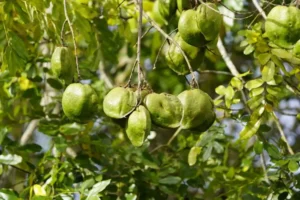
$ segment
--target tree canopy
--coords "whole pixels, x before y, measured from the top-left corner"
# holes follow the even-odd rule
[[[233,199],[255,200],[260,199],[300,199],[300,177],[299,173],[300,147],[300,20],[299,0],[284,0],[261,1],[255,0],[69,0],[0,0],[0,199],[8,200],[27,199],[33,200],[110,199],[142,200],[147,199]]]

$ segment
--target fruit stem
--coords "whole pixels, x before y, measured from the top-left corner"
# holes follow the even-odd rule
[[[65,44],[64,37],[64,33],[65,25],[67,22],[67,21],[66,19],[63,23],[60,36],[61,42],[63,47],[67,46]]]
[[[81,79],[78,60],[77,50],[77,46],[76,44],[74,31],[70,20],[67,13],[67,5],[66,0],[63,1],[64,8],[64,12],[66,20],[68,23],[72,37],[74,47],[75,55],[76,67],[77,69],[78,81],[82,80]]]
[[[178,126],[178,128],[173,135],[169,140],[167,144],[168,147],[177,136],[181,131],[182,129],[181,125],[179,128]]]
[[[160,28],[158,24],[156,24],[145,12],[143,15],[154,28],[162,34],[162,35],[173,43],[174,43],[177,48],[179,48],[179,49],[185,60],[187,64],[192,77],[192,82],[193,84],[194,82],[198,89],[199,87],[197,80],[196,82],[196,77],[194,73],[190,63],[186,54],[182,49],[180,45],[170,36],[164,31]]]

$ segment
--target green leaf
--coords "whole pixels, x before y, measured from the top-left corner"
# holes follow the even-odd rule
[[[282,158],[281,154],[278,149],[277,147],[272,144],[265,144],[265,148],[269,155],[272,159],[278,160]]]
[[[293,57],[292,53],[288,52],[287,50],[281,49],[273,49],[271,50],[272,54],[273,54],[278,57],[280,58],[287,59],[291,59]]]
[[[247,139],[248,139],[253,136],[257,132],[259,128],[261,123],[261,119],[260,119],[256,121],[255,122],[251,121],[250,120],[240,133],[240,139],[244,140]]]
[[[197,157],[201,152],[202,148],[200,147],[192,147],[189,152],[188,157],[188,164],[191,166],[195,164],[196,164],[197,158]]]
[[[250,45],[246,47],[243,53],[246,55],[247,55],[251,54],[254,50],[254,46],[252,45]]]
[[[19,56],[19,59],[27,60],[28,56],[27,48],[26,47],[23,41],[18,35],[13,32],[9,32],[10,40],[10,45],[18,56]]]
[[[294,172],[298,170],[299,166],[299,164],[295,161],[291,160],[288,165],[289,170],[292,172]]]
[[[273,54],[267,53],[262,53],[264,54],[259,54],[257,57],[261,65],[265,65],[270,59],[272,55]]]
[[[218,86],[215,90],[216,93],[220,95],[225,95],[226,88],[222,85]]]
[[[176,176],[170,176],[163,178],[159,180],[159,183],[162,184],[173,185],[177,184],[181,182],[181,178]]]
[[[260,88],[255,88],[251,90],[249,95],[250,97],[254,97],[260,95],[265,91],[263,87],[258,87]]]
[[[110,184],[111,180],[110,179],[108,180],[102,181],[94,185],[92,189],[89,192],[86,200],[91,200],[95,198],[94,196],[101,192]]]
[[[9,154],[5,155],[0,155],[0,162],[1,164],[12,165],[16,165],[22,162],[22,157],[18,155],[14,154]]]
[[[137,199],[137,195],[130,193],[131,194],[126,193],[125,196],[126,200],[136,200]]]
[[[275,72],[275,64],[273,62],[269,62],[268,65],[264,66],[262,72],[262,80],[266,82],[270,81],[274,78]]]
[[[17,195],[13,190],[6,189],[2,188],[4,189],[0,189],[0,199],[3,200],[19,200],[18,196]]]
[[[286,156],[286,159],[292,161],[300,161],[300,152],[295,153],[294,155],[290,155]]]
[[[261,95],[257,95],[259,96],[255,96],[248,100],[247,104],[248,104],[251,110],[253,110],[262,104],[262,102],[264,99],[265,98]]]
[[[52,78],[48,78],[47,81],[48,84],[52,87],[59,90],[63,88],[63,83],[58,79]]]
[[[203,161],[207,161],[209,158],[210,156],[211,158],[211,155],[213,147],[214,146],[210,145],[206,148],[205,149],[205,153],[204,151],[203,158],[202,157]]]
[[[265,82],[261,79],[253,79],[255,80],[251,80],[246,83],[245,86],[248,90],[253,90],[251,89],[257,88],[261,86],[263,86],[261,85]]]
[[[254,145],[254,150],[256,154],[261,154],[263,151],[263,142],[258,140],[257,140]]]
[[[214,141],[213,144],[213,146],[216,152],[218,153],[222,153],[224,151],[224,147],[218,142]]]
[[[76,135],[83,131],[86,128],[83,125],[79,124],[74,122],[74,123],[65,124],[61,126],[60,126],[59,130],[62,134],[67,135]]]
[[[243,84],[241,80],[242,79],[240,79],[236,77],[235,77],[231,79],[230,84],[235,88],[238,90],[242,90],[243,88]]]
[[[7,128],[0,127],[0,145],[1,145],[3,141],[7,134]],[[1,114],[1,110],[0,111]],[[1,106],[1,103],[0,105]],[[1,107],[0,108],[1,109]]]

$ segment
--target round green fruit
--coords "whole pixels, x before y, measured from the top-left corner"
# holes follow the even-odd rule
[[[280,6],[282,5],[274,7],[269,13],[268,12],[267,19],[265,25],[265,36],[266,36],[275,44],[281,47],[286,48],[292,48],[294,43],[296,43],[300,38],[300,10],[297,8],[292,6],[286,7],[288,6]]]
[[[81,122],[82,121],[86,121],[92,118],[94,113],[97,109],[98,103],[98,97],[95,91],[91,86],[82,84],[80,83],[71,83],[66,89],[63,94],[62,99],[62,107],[65,114],[68,118],[72,120]]]
[[[212,100],[208,94],[199,89],[190,89],[192,90],[188,90],[184,91],[178,95],[178,99],[179,99],[183,107],[183,116],[181,122],[181,127],[184,129],[191,129],[195,128],[199,129],[206,130],[211,126],[215,119],[214,105]]]
[[[190,9],[191,10],[184,11],[181,13],[180,18],[178,24],[178,30],[183,40],[189,44],[198,47],[200,47],[204,46],[207,42],[205,39],[204,35],[202,34],[201,30],[198,26],[198,15],[197,11]]]
[[[169,47],[166,53],[166,58],[168,66],[179,75],[185,75],[189,73],[190,73],[187,63],[179,48],[175,45],[177,44],[172,43]],[[204,52],[205,50],[201,48],[200,49],[187,43],[181,38],[179,33],[177,33],[174,38],[174,39],[185,53],[188,58],[189,61],[193,70],[197,69],[200,65],[202,63],[204,56]]]
[[[145,136],[149,135],[151,127],[151,120],[149,111],[143,106],[141,104],[140,106],[136,108],[136,110],[131,113],[128,118],[125,131],[129,139],[134,146],[140,146],[144,143],[145,137]]]
[[[170,17],[172,17],[176,12],[176,0],[157,0],[158,2],[158,9],[161,16],[165,19],[170,19]]]
[[[70,53],[67,47],[56,47],[52,55],[51,60],[51,70],[54,76],[60,79],[64,80],[65,84],[70,84],[73,80],[73,79],[75,72],[75,65],[74,60],[75,60],[74,56]]]
[[[198,20],[197,21],[199,29],[200,27],[201,32],[204,36],[206,41],[211,41],[215,40],[218,36],[221,28],[222,20],[223,20],[222,16],[218,11],[218,9],[216,5],[212,3],[204,3],[206,4],[201,4],[197,9],[198,17],[197,15]]]
[[[132,112],[137,104],[137,97],[133,89],[120,87],[116,87],[111,90],[105,97],[103,103],[103,107],[104,113],[108,116],[112,118],[120,119],[125,117]]]
[[[171,128],[175,128],[179,127],[182,116],[182,106],[179,100],[176,96],[169,94],[163,93],[159,94],[155,93],[151,93],[146,96],[144,100],[144,104],[150,113],[151,119],[155,124],[162,127]]]

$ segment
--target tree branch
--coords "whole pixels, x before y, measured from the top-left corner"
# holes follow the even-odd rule
[[[20,140],[20,145],[22,145],[22,146],[26,144],[31,137],[39,122],[39,120],[35,119],[36,120],[32,120],[28,125],[26,129],[22,135],[21,139]]]
[[[75,54],[75,58],[77,71],[78,81],[82,80],[81,79],[79,67],[78,58],[77,51],[77,47],[75,37],[74,31],[70,20],[68,16],[67,9],[66,0],[63,1],[64,7],[64,11],[65,17],[67,21],[71,32],[74,48]]]
[[[220,37],[218,39],[217,46],[220,53],[222,57],[228,68],[234,76],[239,76],[240,74],[234,64],[231,60],[228,54]]]
[[[264,11],[260,5],[259,4],[258,0],[252,0],[253,3],[256,8],[262,16],[265,20],[267,17]]]
[[[142,31],[142,27],[143,9],[143,4],[142,0],[137,0],[138,4],[139,11],[138,26],[138,32],[137,49],[137,64],[138,70],[137,68],[138,74],[138,97],[140,98],[141,93],[142,81],[142,77],[141,60],[141,47]]]
[[[275,112],[272,112],[272,115],[278,130],[280,133],[282,139],[286,144],[288,152],[292,155],[294,154],[294,153],[291,147],[288,142],[283,130],[279,121],[279,120],[276,115]]]

